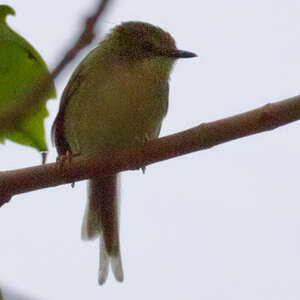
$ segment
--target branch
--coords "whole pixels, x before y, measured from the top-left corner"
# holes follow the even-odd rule
[[[196,151],[207,149],[226,142],[250,135],[274,129],[300,119],[300,95],[292,98],[271,104],[268,104],[260,108],[228,118],[208,123],[204,123],[196,127],[165,137],[147,142],[143,148],[139,149],[134,148],[122,149],[121,151],[96,153],[88,156],[84,155],[73,158],[71,164],[66,160],[63,166],[56,163],[10,171],[0,172],[0,203],[8,202],[11,196],[22,193],[73,182],[90,178],[94,176],[104,175],[109,175],[120,171],[137,169],[141,167]]]
[[[53,78],[56,78],[57,76],[66,66],[68,64],[75,58],[81,49],[82,49],[91,43],[94,38],[95,34],[94,31],[95,25],[100,17],[104,12],[109,2],[109,0],[102,0],[99,4],[97,9],[96,12],[85,20],[85,26],[83,29],[81,34],[78,39],[75,43],[73,47],[68,51],[67,52],[63,58],[56,67],[52,73]]]

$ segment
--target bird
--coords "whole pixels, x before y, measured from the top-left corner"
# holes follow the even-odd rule
[[[111,31],[81,62],[75,70],[63,92],[59,110],[52,127],[52,137],[58,153],[58,157],[68,154],[72,156],[76,155],[96,153],[100,151],[113,151],[130,147],[142,147],[147,141],[157,138],[160,132],[162,122],[167,113],[169,93],[169,79],[172,68],[176,60],[182,58],[190,58],[198,56],[192,52],[177,49],[174,38],[167,32],[160,28],[151,24],[139,21],[128,21],[114,27]],[[88,199],[82,226],[82,240],[93,240],[99,237],[100,243],[100,258],[98,282],[101,286],[107,280],[110,264],[116,280],[122,282],[124,277],[120,249],[119,226],[119,174],[105,176],[99,176],[89,179],[88,186]]]

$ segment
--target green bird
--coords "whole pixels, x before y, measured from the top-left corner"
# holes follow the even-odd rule
[[[114,28],[100,44],[85,57],[74,72],[63,93],[59,111],[52,128],[53,139],[57,149],[59,156],[69,153],[74,154],[86,154],[101,151],[117,150],[135,145],[139,148],[147,141],[158,137],[162,123],[168,109],[169,79],[170,73],[175,61],[179,58],[185,58],[196,57],[194,53],[177,49],[175,42],[171,35],[160,28],[144,22],[126,22]],[[88,201],[82,227],[82,239],[88,240],[100,237],[100,262],[98,282],[102,284],[106,281],[110,263],[116,280],[123,281],[123,270],[120,252],[119,231],[119,213],[118,180],[118,174],[104,177],[100,175],[89,180],[88,193]]]

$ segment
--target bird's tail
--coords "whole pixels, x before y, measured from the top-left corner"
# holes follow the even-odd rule
[[[108,276],[109,266],[110,262],[116,280],[123,281],[123,271],[120,253],[119,236],[119,203],[118,180],[118,175],[113,175],[111,176],[94,178],[89,181],[88,194],[88,201],[82,226],[82,239],[87,240],[91,240],[100,236],[100,257],[99,276],[98,280],[99,284],[104,284]]]

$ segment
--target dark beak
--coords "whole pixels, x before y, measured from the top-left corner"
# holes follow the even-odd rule
[[[174,50],[169,53],[168,54],[169,57],[178,58],[190,58],[198,56],[195,53],[187,51],[181,50],[176,50],[178,49]]]

